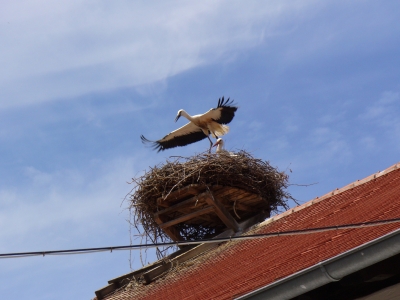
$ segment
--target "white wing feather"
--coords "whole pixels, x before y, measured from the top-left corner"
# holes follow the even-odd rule
[[[180,136],[189,135],[192,133],[198,132],[202,132],[202,129],[197,126],[191,122],[190,122],[185,125],[171,132],[157,142],[163,142],[171,140],[175,137]]]

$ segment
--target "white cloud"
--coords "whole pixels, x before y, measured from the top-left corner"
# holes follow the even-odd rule
[[[126,205],[121,206],[123,199],[131,187],[127,183],[134,174],[133,170],[134,158],[120,158],[107,163],[98,161],[94,162],[90,172],[85,172],[77,170],[65,170],[48,173],[29,167],[25,169],[26,184],[15,187],[1,188],[0,193],[0,225],[3,229],[0,233],[0,248],[4,251],[9,252],[13,250],[21,251],[22,242],[30,243],[30,248],[66,246],[57,244],[56,242],[69,244],[78,238],[93,236],[100,237],[109,233],[122,225],[126,231],[126,241],[130,240],[127,232],[129,227],[125,220],[123,209]]]
[[[378,146],[377,143],[376,138],[372,136],[364,136],[366,137],[362,137],[360,140],[361,147],[364,149],[370,150],[374,150],[376,151]]]
[[[281,137],[277,137],[269,142],[268,144],[272,146],[274,151],[276,152],[280,152],[281,151],[286,150],[291,146],[287,136],[279,136]]]
[[[400,96],[399,92],[387,91],[382,93],[382,95],[379,100],[374,103],[366,108],[365,112],[361,114],[360,118],[367,120],[375,120],[380,123],[388,121],[387,119],[389,116],[393,116],[393,114],[396,110],[397,107],[399,107]],[[378,120],[381,119],[381,122]]]
[[[351,148],[343,135],[338,131],[332,128],[326,127],[320,127],[315,129],[310,133],[309,137],[310,153],[312,153],[312,160],[306,160],[309,165],[317,164],[315,165],[322,165],[328,162],[334,161],[337,163],[342,163],[346,162],[350,159],[352,155]]]
[[[226,53],[253,46],[261,42],[259,37],[274,33],[274,28],[284,21],[286,13],[304,9],[310,2],[298,1],[282,4],[279,0],[261,5],[257,2],[225,1],[205,1],[197,2],[175,1],[166,3],[162,2],[102,1],[37,1],[27,0],[22,3],[12,2],[3,5],[1,14],[2,40],[0,47],[0,108],[35,103],[53,98],[61,99],[96,91],[102,91],[119,87],[142,85],[158,81],[200,65],[217,61]]]
[[[368,127],[372,125],[373,130],[379,132],[378,136],[381,143],[387,145],[391,144],[398,148],[400,147],[400,117],[399,119],[400,107],[399,103],[400,101],[400,93],[392,91],[387,91],[382,93],[382,96],[374,103],[366,108],[364,112],[359,117],[361,121],[368,123]]]
[[[253,132],[254,135],[254,131],[258,131],[264,127],[265,126],[264,123],[256,120],[254,120],[248,123],[242,122],[240,123],[244,124],[247,124],[248,129],[249,127],[249,132]]]

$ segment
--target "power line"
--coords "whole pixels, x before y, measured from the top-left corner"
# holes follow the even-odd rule
[[[74,249],[26,252],[6,253],[0,254],[0,258],[15,258],[36,256],[57,255],[85,254],[99,252],[112,252],[116,250],[132,250],[171,246],[176,246],[191,245],[207,243],[218,243],[237,240],[248,240],[262,238],[308,234],[337,230],[360,228],[365,227],[370,227],[389,224],[400,222],[400,218],[395,218],[393,219],[389,219],[374,221],[359,223],[345,224],[334,226],[320,227],[297,230],[256,234],[241,236],[234,236],[222,238],[206,239],[191,241],[183,241],[162,243],[142,244],[119,246]]]

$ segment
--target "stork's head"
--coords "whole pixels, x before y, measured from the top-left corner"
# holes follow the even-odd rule
[[[216,142],[213,146],[214,147],[218,146],[219,144],[221,148],[222,146],[223,148],[224,142],[222,138],[218,138]]]
[[[182,110],[179,110],[175,119],[175,122],[177,122],[177,121],[181,116]]]

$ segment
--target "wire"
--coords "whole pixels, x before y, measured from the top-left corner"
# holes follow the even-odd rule
[[[153,248],[167,246],[174,246],[193,245],[207,243],[218,243],[237,240],[248,240],[252,239],[287,236],[306,234],[310,234],[320,232],[324,232],[333,230],[350,229],[366,227],[370,227],[400,222],[400,218],[396,218],[392,219],[388,219],[368,222],[347,224],[334,226],[310,228],[306,229],[287,231],[248,235],[244,236],[233,236],[222,238],[205,239],[193,241],[182,241],[162,243],[142,244],[119,246],[104,247],[61,250],[40,251],[32,252],[26,252],[6,253],[0,254],[0,259],[11,258],[15,258],[36,256],[57,255],[84,254],[98,252],[112,252],[115,250],[132,250],[148,248]]]

